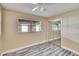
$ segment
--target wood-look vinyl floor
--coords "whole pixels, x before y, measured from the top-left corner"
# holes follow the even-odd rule
[[[76,54],[71,52],[60,47],[61,44],[61,40],[59,39],[53,41],[49,42],[48,42],[41,44],[30,47],[19,50],[11,53],[4,54],[3,56],[79,56]]]

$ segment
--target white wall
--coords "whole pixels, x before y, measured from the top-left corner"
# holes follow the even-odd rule
[[[79,13],[78,15],[79,11],[75,11],[77,12],[78,12],[78,13],[74,15],[70,15],[69,17],[69,15],[65,17],[62,18],[62,24],[63,28],[62,26],[63,30],[61,31],[63,31],[62,33],[63,35],[62,36],[74,41],[78,43],[79,43]],[[73,13],[74,13],[74,12],[73,11]]]
[[[61,41],[61,45],[62,47],[67,49],[75,53],[79,54],[79,8],[78,10],[72,11],[61,16],[62,18],[62,27],[61,25],[62,31],[61,29],[62,33],[61,31],[61,38],[62,36]]]

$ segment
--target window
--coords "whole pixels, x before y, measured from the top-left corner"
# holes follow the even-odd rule
[[[52,24],[52,31],[57,31],[58,29],[57,25],[56,24]]]
[[[37,32],[41,31],[41,26],[40,21],[36,21],[36,22],[32,24],[32,31],[36,31]]]
[[[36,31],[41,31],[41,25],[36,25]]]
[[[61,24],[59,23],[52,23],[52,27],[51,25],[52,29],[52,31],[60,31],[61,29]]]
[[[28,25],[29,24],[21,24],[21,32],[29,32],[28,28],[29,30]]]
[[[40,21],[36,21],[28,20],[19,19],[19,28],[20,32],[37,32],[41,31],[41,22]]]

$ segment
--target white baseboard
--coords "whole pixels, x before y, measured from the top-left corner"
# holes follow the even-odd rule
[[[46,40],[41,42],[35,43],[30,45],[17,48],[6,51],[0,54],[3,55],[4,55],[4,54],[13,52],[26,48],[36,45],[37,45],[50,41],[55,40],[60,38],[58,36],[58,38]]]
[[[61,45],[61,48],[68,50],[74,53],[79,55],[79,52],[76,51],[66,47]]]

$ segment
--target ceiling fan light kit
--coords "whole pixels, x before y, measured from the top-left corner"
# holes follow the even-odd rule
[[[40,12],[45,11],[46,11],[46,8],[47,4],[45,3],[39,3],[35,4],[37,6],[33,8],[32,11],[40,11],[38,12],[42,11]]]

